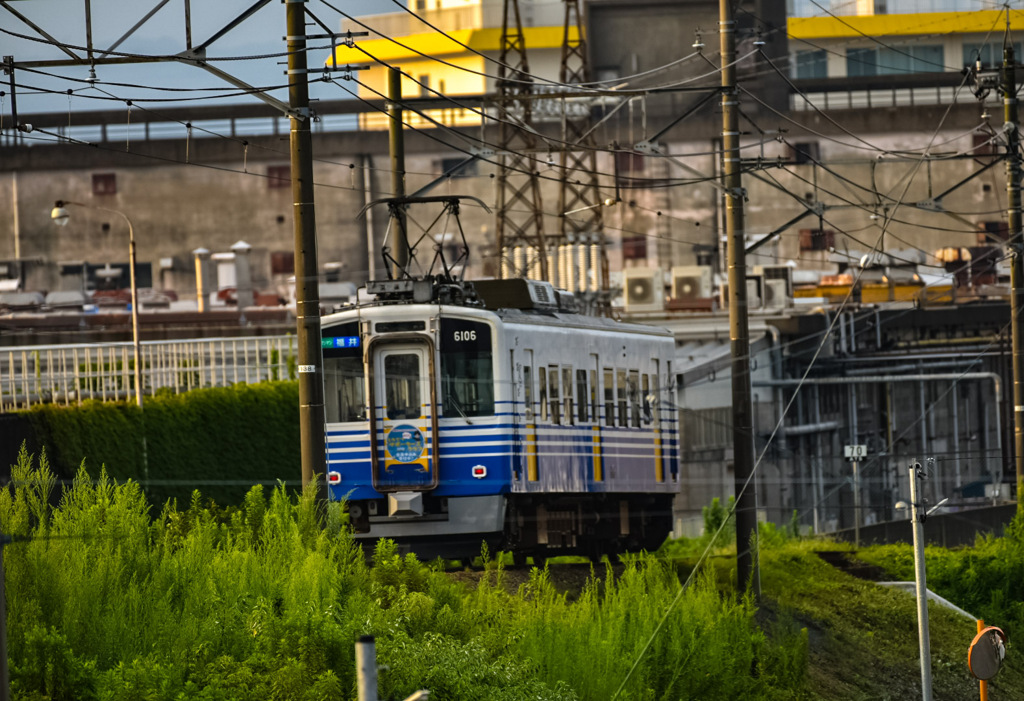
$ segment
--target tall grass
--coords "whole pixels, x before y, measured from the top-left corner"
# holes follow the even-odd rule
[[[170,503],[153,512],[136,483],[116,483],[103,473],[95,480],[82,469],[73,484],[59,495],[44,454],[37,467],[23,449],[9,487],[0,491],[0,528],[17,539],[5,549],[12,681],[18,699],[269,699],[355,699],[354,641],[360,634],[376,635],[383,698],[402,698],[420,688],[431,689],[431,699],[610,699],[681,588],[672,568],[651,556],[633,557],[619,575],[591,581],[575,601],[557,592],[541,569],[518,591],[507,591],[500,566],[471,589],[381,541],[371,568],[344,528],[340,515],[324,507],[312,491],[290,496],[285,489],[252,488],[238,508],[211,510],[197,492],[186,506]],[[770,641],[755,628],[751,603],[721,595],[706,575],[680,597],[620,699],[792,698],[802,682],[807,640]]]

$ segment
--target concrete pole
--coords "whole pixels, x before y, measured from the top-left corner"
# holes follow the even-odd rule
[[[301,472],[303,486],[326,474],[325,421],[319,290],[311,128],[312,114],[309,108],[308,70],[305,31],[305,0],[285,0],[286,8],[290,119],[290,139],[294,234],[294,251],[297,331]]]
[[[208,249],[201,247],[192,251],[195,261],[197,309],[200,313],[205,312],[209,298],[209,284],[208,263],[211,253]]]
[[[1014,446],[1018,514],[1024,513],[1024,421],[1024,325],[1021,320],[1021,315],[1024,310],[1024,243],[1022,239],[1021,184],[1020,142],[1018,123],[1017,91],[1015,76],[1015,57],[1012,43],[1007,43],[1004,47],[1001,83],[1002,82],[1004,105],[1004,131],[1007,141],[1007,153],[1006,166],[1008,204],[1007,209],[1008,233],[1012,255],[1011,270],[1011,326],[1013,377]]]
[[[358,638],[356,646],[357,696],[358,701],[378,701],[378,682],[375,649],[375,640],[373,636],[365,635]]]
[[[922,681],[922,701],[932,701],[932,679],[930,655],[930,642],[927,600],[927,590],[923,525],[926,512],[923,504],[918,501],[923,497],[917,481],[925,478],[920,463],[914,462],[910,467],[910,500],[914,553],[915,584],[916,588],[921,677]]]
[[[241,311],[254,305],[254,293],[252,284],[251,263],[249,257],[251,246],[245,242],[240,240],[230,247],[235,256],[234,260],[236,275],[236,290],[238,309]]]
[[[754,463],[748,308],[746,281],[744,210],[745,192],[741,184],[740,140],[735,63],[736,59],[736,24],[731,0],[720,0],[720,36],[722,63],[723,155],[723,175],[727,245],[732,382],[735,509],[737,545],[737,591],[743,591],[749,585],[756,601],[760,600],[760,586],[758,568],[756,480],[752,479]]]
[[[401,106],[402,95],[401,70],[391,66],[388,70],[388,97],[387,112],[390,118],[389,125],[389,148],[391,165],[392,189],[392,198],[401,198],[406,196],[403,110]],[[406,216],[404,206],[393,209],[395,221],[395,242],[392,253],[398,269],[393,272],[395,279],[400,278],[409,260],[409,251]]]

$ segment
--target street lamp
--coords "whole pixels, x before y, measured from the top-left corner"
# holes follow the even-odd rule
[[[51,212],[51,218],[57,226],[66,226],[70,218],[66,207],[70,205],[103,211],[119,215],[128,224],[129,242],[129,256],[133,345],[135,390],[137,407],[143,409],[143,400],[141,374],[141,359],[139,329],[137,288],[135,271],[136,263],[136,250],[133,226],[128,217],[121,211],[78,202],[57,200]]]

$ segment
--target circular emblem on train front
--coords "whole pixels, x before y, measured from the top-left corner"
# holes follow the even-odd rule
[[[386,437],[386,449],[393,459],[399,462],[406,463],[413,462],[420,458],[424,450],[424,440],[422,432],[412,425],[402,424],[392,428]]]

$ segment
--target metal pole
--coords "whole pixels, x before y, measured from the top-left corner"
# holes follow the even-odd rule
[[[1024,307],[1024,246],[1022,239],[1020,139],[1018,125],[1017,91],[1015,77],[1015,59],[1013,45],[1007,42],[1003,54],[1002,79],[1004,106],[1004,130],[1007,140],[1007,152],[1006,167],[1008,204],[1007,209],[1008,233],[1012,253],[1011,274],[1012,301],[1011,306],[1011,326],[1013,374],[1014,443],[1018,513],[1024,513],[1024,504],[1021,497],[1024,492],[1024,326],[1021,322],[1021,314]]]
[[[914,561],[918,622],[918,628],[923,701],[932,701],[932,681],[930,655],[930,643],[927,601],[927,591],[923,526],[925,511],[923,503],[919,503],[919,495],[918,480],[925,477],[920,474],[921,464],[915,461],[910,467],[910,499],[914,552]]]
[[[388,99],[387,112],[389,116],[389,148],[391,164],[392,197],[399,198],[406,196],[403,111],[401,105],[402,95],[401,72],[398,68],[390,67],[388,74]],[[400,207],[394,209],[396,229],[396,237],[393,255],[398,267],[402,270],[395,271],[395,278],[399,277],[407,264],[409,249],[404,208]]]
[[[138,408],[143,409],[143,400],[141,374],[141,357],[139,327],[139,317],[136,272],[136,246],[133,228],[130,220],[125,216],[129,231],[129,257],[133,340],[134,374],[136,401]]]
[[[744,215],[745,192],[741,186],[740,143],[738,121],[738,96],[735,67],[736,53],[735,23],[731,0],[720,0],[720,38],[722,61],[723,155],[723,176],[726,223],[730,329],[732,364],[732,390],[736,535],[737,539],[737,587],[741,591],[750,585],[756,601],[760,599],[760,588],[757,555],[757,503],[755,482],[752,478],[754,462],[752,419],[749,336],[746,279]]]
[[[853,460],[852,464],[853,472],[854,502],[855,517],[854,521],[855,539],[855,547],[859,549],[860,545],[861,506],[861,488],[857,460]]]
[[[373,636],[366,635],[358,638],[356,645],[357,695],[358,701],[378,701],[378,683],[375,650],[375,640]]]
[[[290,119],[290,141],[294,228],[296,312],[297,325],[301,471],[303,487],[326,472],[325,435],[321,338],[312,150],[305,31],[305,0],[286,0]]]
[[[988,701],[988,697],[987,680],[981,679],[979,681],[979,695],[980,701]],[[985,625],[983,619],[978,619],[976,623],[977,625],[977,632],[980,633],[984,630]]]

